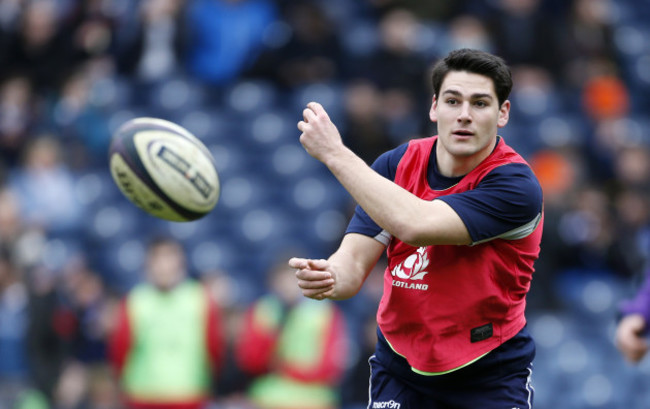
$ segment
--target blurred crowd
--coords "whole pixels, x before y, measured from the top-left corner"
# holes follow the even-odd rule
[[[104,199],[97,190],[96,175],[108,175],[107,153],[112,131],[131,116],[157,116],[183,123],[199,136],[214,138],[210,147],[244,145],[244,156],[261,158],[266,151],[247,145],[242,132],[250,132],[259,143],[286,136],[297,144],[297,130],[277,125],[272,118],[300,120],[301,104],[318,97],[334,119],[348,145],[370,164],[381,153],[411,138],[435,135],[435,126],[427,119],[431,100],[429,69],[437,58],[456,48],[473,47],[500,54],[513,67],[514,87],[510,125],[503,129],[503,137],[530,162],[544,188],[546,221],[541,255],[530,296],[530,310],[560,310],[566,307],[556,285],[563,275],[575,272],[605,274],[626,281],[632,288],[644,279],[650,260],[650,4],[644,0],[464,0],[464,1],[364,0],[4,0],[0,2],[0,408],[110,409],[120,407],[115,371],[109,366],[109,334],[113,331],[121,300],[134,285],[145,280],[143,257],[127,278],[106,261],[116,257],[105,241],[120,216],[90,204]],[[258,298],[275,294],[272,285],[265,284],[287,251],[277,244],[253,266],[261,271],[250,274],[219,263],[192,263],[192,275],[208,287],[223,315],[224,347],[229,352],[212,387],[217,409],[252,407],[253,382],[271,369],[257,356],[234,351],[258,301],[265,303],[260,311],[271,314],[298,302],[285,295],[273,300]],[[328,338],[338,348],[334,362],[323,362],[322,380],[334,396],[324,407],[365,408],[367,380],[365,360],[372,347],[373,312],[381,287],[373,277],[357,299],[337,304],[335,321],[324,325],[342,326],[345,340]],[[337,227],[326,221],[322,240],[305,239],[311,247],[300,249],[322,258],[335,245],[353,205],[348,198],[335,203],[343,218]],[[290,156],[274,155],[287,181],[265,183],[272,189],[296,182],[296,188],[314,195],[293,173],[301,172]],[[127,259],[155,232],[139,221],[136,239],[115,235],[131,246],[119,254]],[[275,345],[289,361],[295,348],[288,340],[272,341],[257,333],[252,341]],[[246,200],[245,188],[232,181],[227,192],[233,209]],[[268,221],[259,215],[250,219],[248,237],[263,237]],[[227,129],[236,131],[215,137],[204,123],[226,116]],[[291,314],[263,318],[298,335],[303,329],[291,327]],[[225,188],[230,180],[245,183],[240,174],[219,169]],[[240,274],[250,278],[247,291],[237,289]],[[191,247],[192,229],[178,235]],[[299,194],[298,205],[319,211]],[[202,221],[207,235],[221,227]],[[258,383],[259,388],[277,389],[271,384]]]

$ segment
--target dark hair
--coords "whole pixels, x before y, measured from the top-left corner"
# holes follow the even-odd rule
[[[492,79],[499,104],[502,105],[507,100],[512,88],[512,78],[510,70],[506,63],[502,58],[486,52],[478,50],[465,48],[452,51],[446,57],[435,64],[432,74],[432,83],[434,95],[438,97],[442,83],[447,74],[452,71],[465,71],[486,76]]]
[[[149,239],[146,245],[147,250],[150,251],[159,247],[167,245],[171,246],[175,246],[183,250],[182,244],[177,240],[170,236],[162,235],[155,235]]]

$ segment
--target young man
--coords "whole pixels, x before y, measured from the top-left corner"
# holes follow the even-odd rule
[[[120,307],[110,342],[110,357],[120,381],[124,400],[124,407],[128,409],[198,409],[206,407],[211,397],[213,382],[223,359],[224,343],[220,314],[216,304],[205,287],[198,282],[188,277],[185,252],[180,242],[162,236],[151,241],[147,249],[146,270],[146,281],[137,285],[127,294]]]
[[[507,99],[512,86],[510,70],[502,59],[481,51],[464,49],[452,52],[434,67],[432,78],[434,93],[429,117],[437,124],[438,136],[411,141],[379,157],[371,169],[342,143],[341,137],[322,106],[312,101],[303,112],[304,120],[299,122],[300,142],[311,155],[324,163],[359,204],[338,250],[326,260],[292,258],[288,264],[293,267],[304,296],[316,299],[346,299],[356,294],[383,251],[387,251],[388,264],[384,280],[384,293],[377,313],[378,339],[375,355],[370,358],[371,371],[369,408],[462,408],[507,409],[532,407],[533,391],[530,382],[535,346],[525,327],[525,297],[528,292],[542,232],[543,207],[541,187],[527,163],[497,135],[497,129],[508,124],[510,103]]]

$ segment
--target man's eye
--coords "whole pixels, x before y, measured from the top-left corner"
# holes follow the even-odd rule
[[[455,105],[457,102],[457,100],[455,99],[448,99],[447,102],[448,104]]]
[[[484,101],[478,101],[474,104],[479,107],[483,107],[487,106],[487,103]]]

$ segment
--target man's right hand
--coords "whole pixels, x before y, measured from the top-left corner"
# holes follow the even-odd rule
[[[336,282],[335,275],[331,270],[329,261],[322,259],[317,260],[300,258],[291,258],[288,263],[290,267],[296,269],[296,276],[298,280],[298,285],[305,297],[311,298],[317,300],[328,298],[334,295],[334,286]]]

